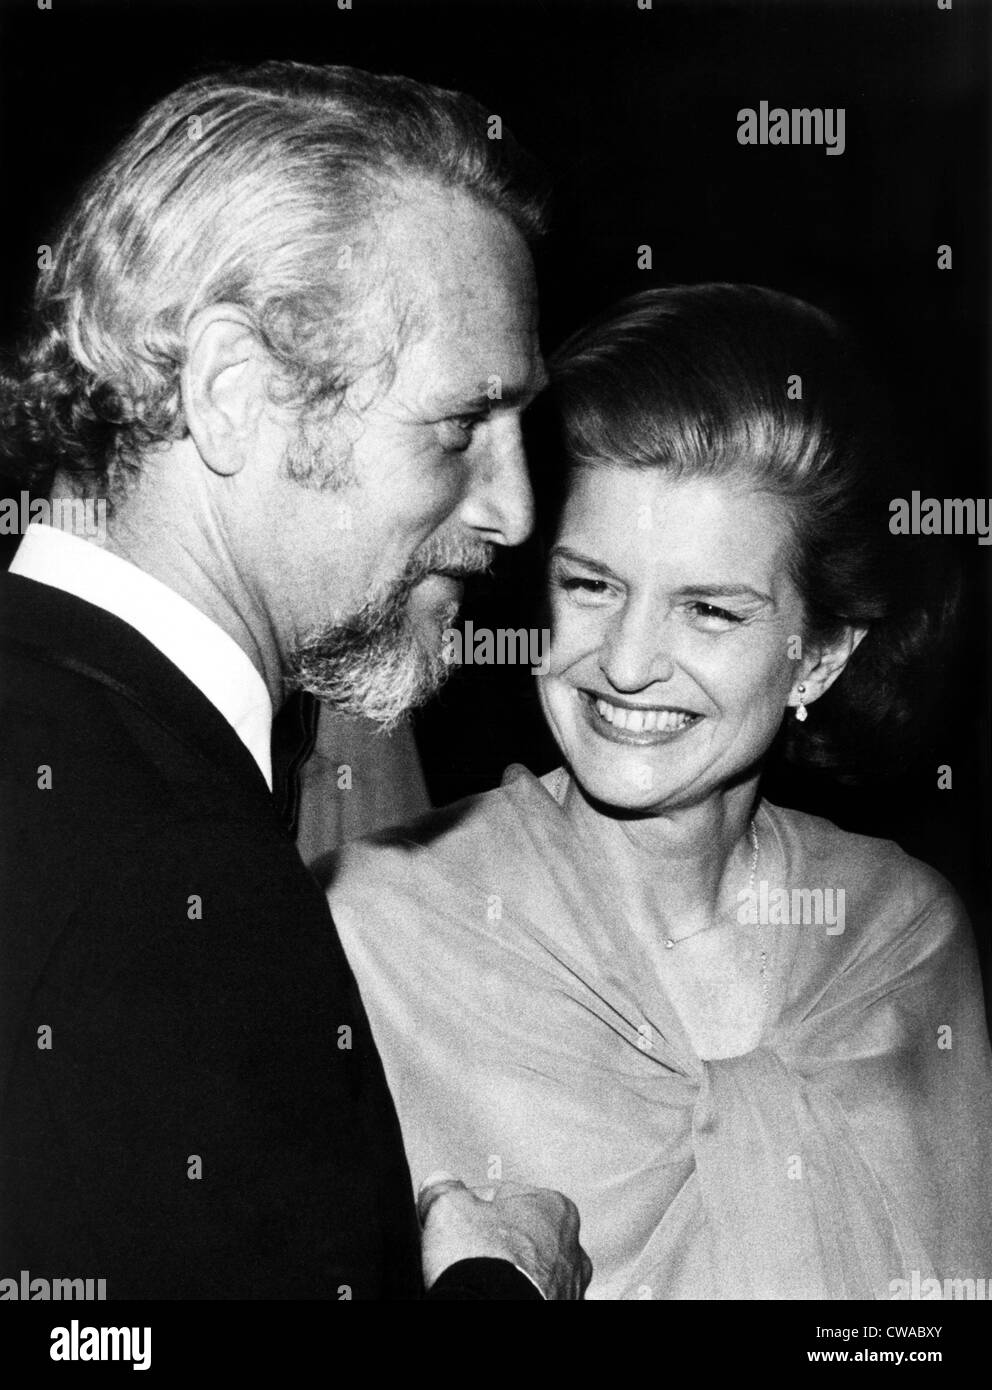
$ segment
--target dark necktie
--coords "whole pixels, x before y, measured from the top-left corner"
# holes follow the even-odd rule
[[[285,702],[273,720],[271,744],[273,785],[273,795],[279,815],[288,834],[296,836],[300,802],[300,778],[302,770],[314,747],[319,713],[319,702],[307,692],[294,692]]]

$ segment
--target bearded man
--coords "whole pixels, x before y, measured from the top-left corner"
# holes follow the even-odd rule
[[[541,231],[541,193],[529,164],[509,138],[489,140],[487,112],[462,95],[348,69],[273,65],[193,82],[156,104],[81,193],[38,280],[32,338],[2,385],[5,440],[34,492],[109,504],[106,532],[95,540],[32,524],[2,585],[3,947],[3,1267],[106,1280],[109,1298],[481,1298],[578,1298],[588,1277],[574,1206],[556,1193],[514,1188],[475,1193],[446,1177],[422,1193],[423,1251],[400,1134],[366,1018],[320,890],[301,862],[272,790],[270,723],[290,691],[309,691],[332,709],[392,725],[435,690],[445,672],[440,635],[456,613],[462,576],[489,565],[494,546],[520,543],[532,524],[519,415],[543,383],[529,242]]]

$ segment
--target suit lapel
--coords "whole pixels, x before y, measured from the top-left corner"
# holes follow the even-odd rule
[[[19,575],[0,574],[0,641],[6,651],[59,669],[70,670],[105,687],[130,702],[237,786],[237,795],[250,797],[265,813],[279,819],[279,810],[252,755],[229,723],[195,685],[144,636],[118,617],[69,593]]]

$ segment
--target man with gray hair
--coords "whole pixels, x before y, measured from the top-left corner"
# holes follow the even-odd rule
[[[532,524],[519,415],[543,383],[529,242],[541,231],[541,187],[527,159],[474,101],[411,81],[345,69],[272,64],[192,82],[155,105],[83,191],[37,281],[34,333],[0,392],[6,446],[35,493],[106,501],[110,520],[100,540],[31,524],[2,587],[3,670],[3,1128],[2,1255],[5,1266],[106,1279],[109,1298],[443,1298],[580,1298],[589,1274],[573,1205],[556,1193],[507,1185],[473,1191],[446,1174],[421,1189],[422,1252],[400,1133],[361,1002],[316,881],[306,872],[272,794],[271,721],[289,691],[309,691],[332,709],[393,725],[437,688],[446,670],[440,636],[457,611],[461,576],[488,566],[495,546],[520,543]]]

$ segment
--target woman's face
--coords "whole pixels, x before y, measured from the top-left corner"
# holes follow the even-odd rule
[[[779,504],[768,495],[739,489],[720,480],[670,481],[662,471],[602,466],[578,469],[551,557],[552,648],[548,674],[538,680],[542,707],[554,735],[580,784],[591,796],[611,806],[644,811],[698,804],[762,757],[779,727],[791,692],[802,678],[797,641],[803,630],[803,607],[786,567],[787,526]]]

